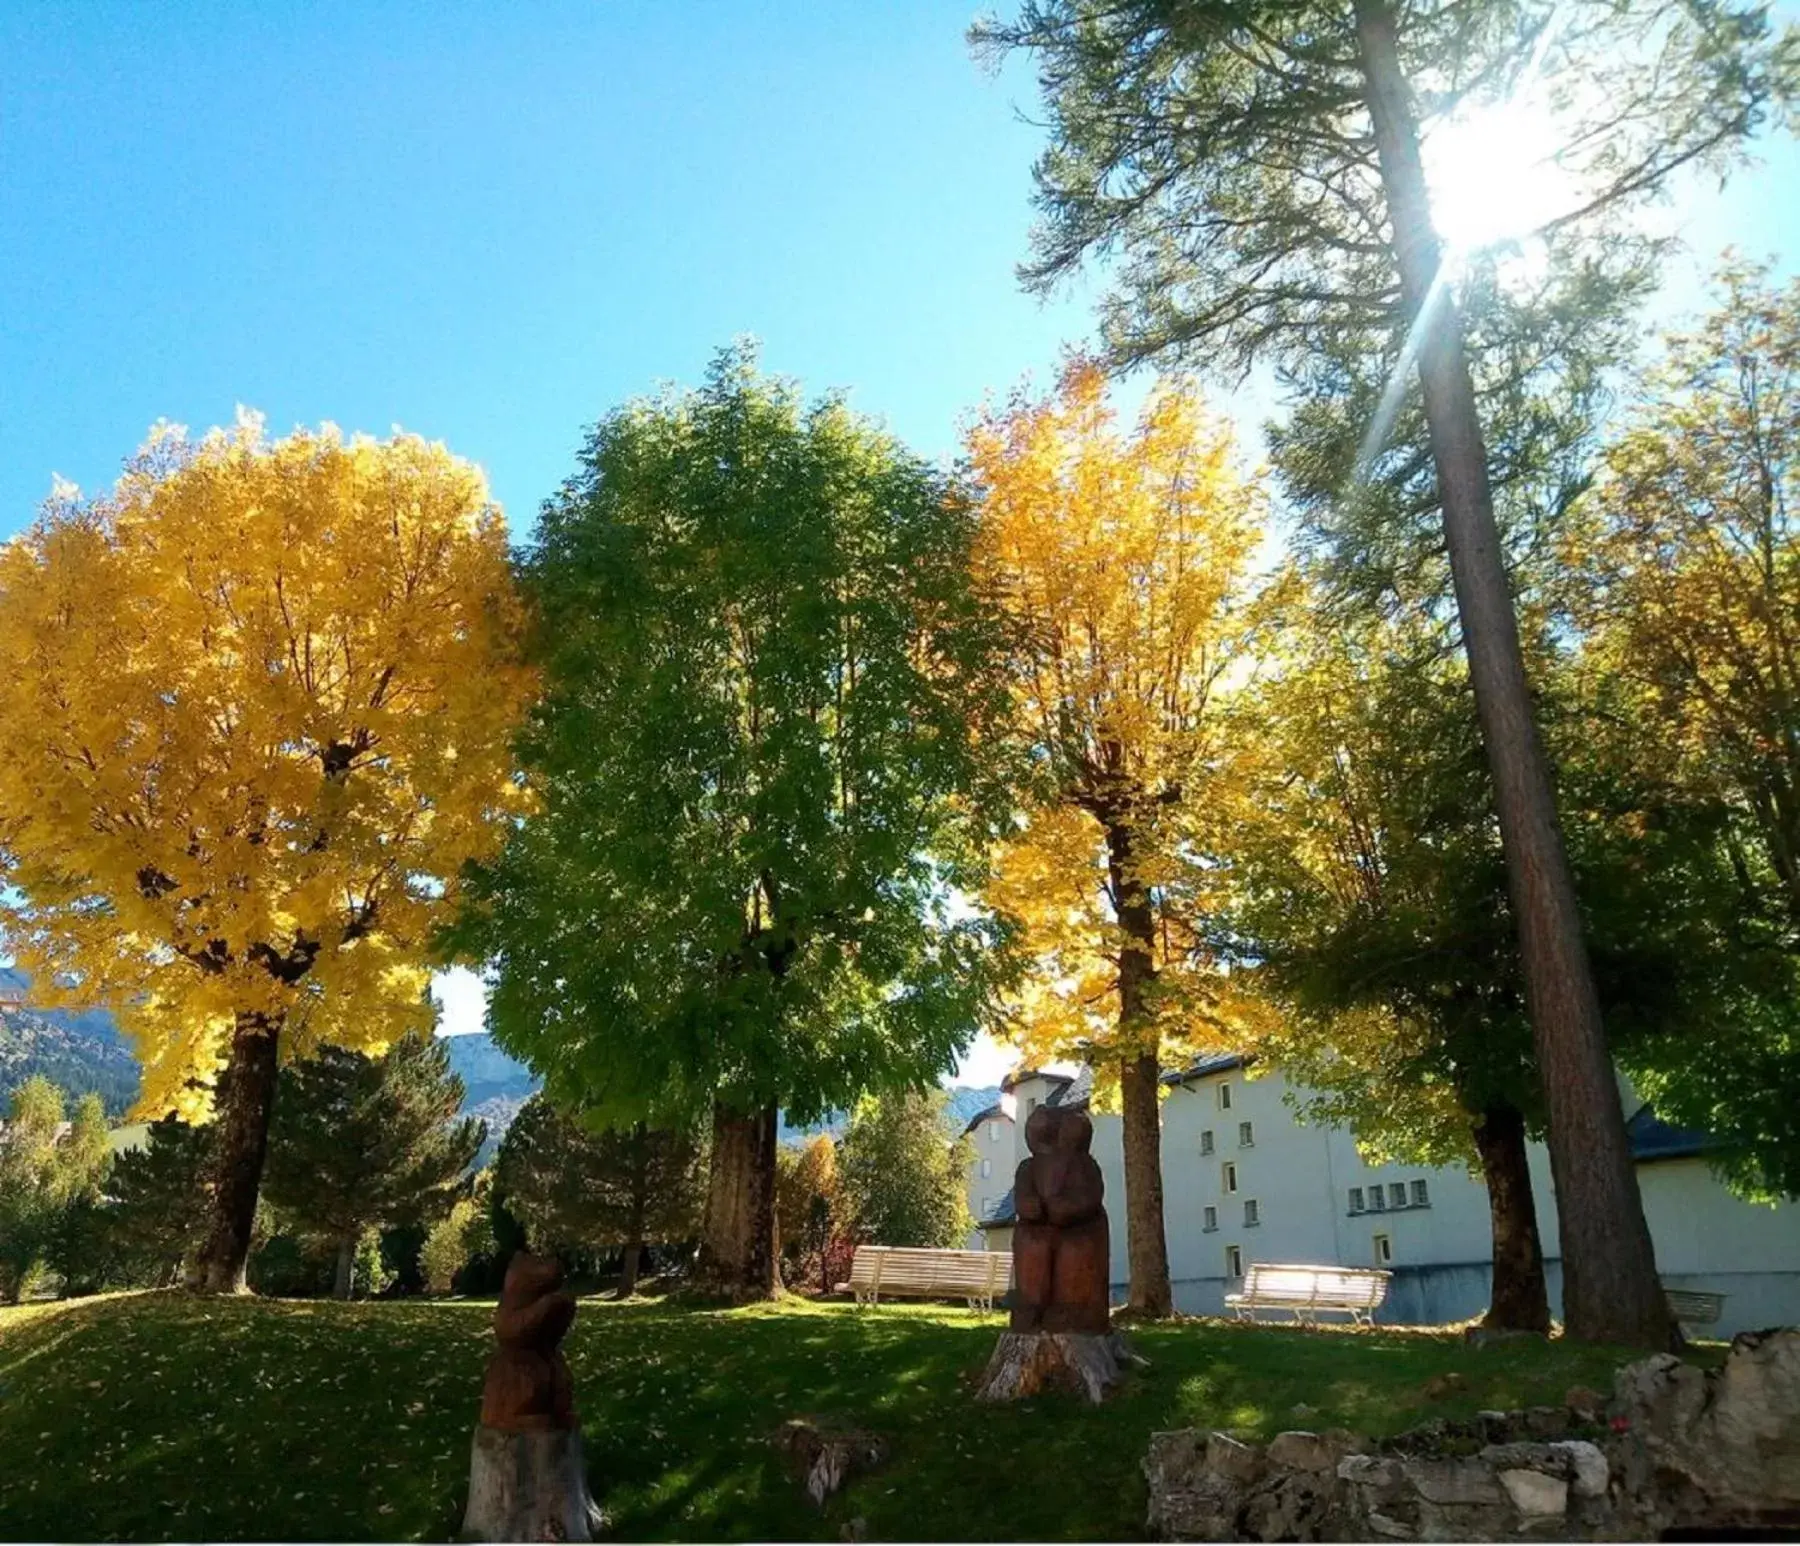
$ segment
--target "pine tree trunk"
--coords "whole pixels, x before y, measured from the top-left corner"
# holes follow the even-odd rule
[[[1166,1238],[1160,1147],[1160,1062],[1154,1035],[1146,1031],[1148,993],[1155,976],[1155,919],[1148,892],[1136,871],[1129,825],[1107,823],[1109,873],[1123,939],[1119,964],[1119,1028],[1122,1129],[1129,1280],[1129,1308],[1140,1315],[1160,1317],[1173,1313]]]
[[[333,1292],[335,1299],[348,1300],[353,1297],[355,1259],[358,1241],[356,1236],[344,1236],[337,1245]]]
[[[699,1293],[736,1302],[774,1298],[780,1287],[775,1251],[775,1198],[777,1111],[772,1105],[746,1117],[715,1101],[708,1191],[694,1285]]]
[[[197,1257],[192,1286],[205,1293],[245,1293],[245,1278],[276,1086],[279,1021],[252,1014],[237,1015],[230,1055],[215,1092],[215,1131],[212,1156],[211,1213],[207,1237]]]
[[[632,1149],[633,1165],[626,1240],[622,1256],[620,1281],[616,1296],[620,1300],[629,1298],[635,1290],[642,1253],[648,1202],[649,1170],[649,1139],[646,1125],[641,1122],[634,1127]]]
[[[1472,1130],[1489,1196],[1493,1251],[1491,1305],[1482,1323],[1490,1328],[1548,1333],[1550,1320],[1543,1256],[1528,1161],[1524,1116],[1511,1104],[1490,1105]]]
[[[1461,626],[1490,768],[1522,958],[1527,1002],[1548,1103],[1550,1155],[1559,1204],[1566,1328],[1577,1339],[1664,1349],[1677,1337],[1656,1273],[1557,814],[1548,764],[1538,737],[1489,487],[1485,448],[1454,295],[1442,281],[1416,127],[1388,0],[1354,0],[1362,69],[1416,353]]]
[[[616,1297],[621,1300],[630,1298],[635,1291],[639,1275],[643,1247],[640,1239],[627,1244],[623,1249],[620,1281],[617,1291]]]

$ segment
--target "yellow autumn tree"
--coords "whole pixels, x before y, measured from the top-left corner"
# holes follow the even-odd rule
[[[491,853],[517,800],[509,743],[531,689],[517,650],[521,616],[510,578],[504,522],[477,468],[416,437],[344,439],[333,426],[271,442],[251,415],[232,428],[191,441],[179,427],[159,426],[110,494],[86,502],[62,486],[35,525],[0,553],[0,864],[13,893],[3,915],[8,944],[43,996],[113,1008],[144,1065],[141,1113],[216,1116],[211,1222],[194,1285],[212,1291],[241,1290],[278,1064],[327,1043],[375,1051],[427,1020],[427,947],[468,861]]]
[[[1047,399],[1022,396],[974,424],[967,449],[984,498],[980,555],[984,581],[1016,625],[1013,677],[1019,732],[1040,775],[998,855],[987,902],[1018,925],[1029,969],[1010,1018],[1013,1037],[1028,1062],[1074,1057],[1093,1063],[1103,1092],[1112,1084],[1122,1109],[1131,1307],[1162,1315],[1172,1309],[1161,1189],[1159,1079],[1164,1060],[1238,1042],[1259,1010],[1220,964],[1207,935],[1221,852],[1255,747],[1227,728],[1227,700],[1249,680],[1285,586],[1258,573],[1266,505],[1259,483],[1241,468],[1228,424],[1207,410],[1192,383],[1166,378],[1153,389],[1135,426],[1121,430],[1098,368],[1076,360]]]

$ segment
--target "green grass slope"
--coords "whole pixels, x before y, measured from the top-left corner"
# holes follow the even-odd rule
[[[1619,1357],[1573,1345],[1519,1343],[1467,1351],[1450,1334],[1314,1332],[1194,1322],[1137,1330],[1133,1341],[1153,1365],[1099,1410],[1058,1398],[1000,1408],[977,1407],[969,1393],[1002,1320],[939,1307],[885,1306],[870,1312],[798,1302],[731,1312],[585,1301],[567,1343],[592,1478],[617,1540],[836,1539],[850,1517],[863,1516],[873,1540],[1127,1539],[1141,1536],[1146,1492],[1138,1466],[1152,1431],[1183,1425],[1224,1426],[1254,1437],[1301,1425],[1389,1433],[1433,1415],[1558,1401],[1573,1382],[1606,1387]],[[0,1537],[17,1540],[447,1540],[459,1525],[492,1304],[461,1302],[199,1301],[171,1292],[0,1310]],[[815,1511],[767,1441],[782,1419],[809,1412],[845,1415],[887,1437],[891,1462]],[[1429,1377],[1455,1368],[1468,1383],[1452,1400],[1431,1403],[1420,1388]],[[1301,1423],[1291,1415],[1296,1402],[1317,1409]]]

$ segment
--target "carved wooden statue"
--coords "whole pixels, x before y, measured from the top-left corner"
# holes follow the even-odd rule
[[[980,1401],[1008,1401],[1031,1397],[1053,1388],[1071,1389],[1098,1403],[1122,1379],[1127,1365],[1141,1362],[1111,1327],[1109,1308],[1110,1246],[1102,1173],[1089,1152],[1093,1128],[1085,1112],[1040,1106],[1029,1116],[1024,1135],[1032,1156],[1019,1166],[1015,1179],[1014,1278],[1010,1327],[1001,1336],[976,1392]]]
[[[589,1491],[573,1405],[571,1373],[559,1345],[575,1318],[576,1300],[561,1290],[562,1272],[555,1259],[520,1252],[509,1263],[494,1323],[500,1346],[488,1364],[472,1454],[469,1502],[463,1526],[463,1538],[484,1541],[590,1541],[604,1520]]]
[[[556,1259],[520,1253],[509,1264],[494,1322],[499,1348],[487,1366],[480,1419],[483,1425],[503,1432],[532,1432],[574,1428],[571,1373],[559,1345],[574,1320],[577,1302],[560,1288],[563,1273]]]
[[[1029,1115],[1025,1135],[1031,1155],[1017,1170],[1014,1193],[1017,1220],[1013,1244],[1015,1283],[1011,1327],[1015,1331],[1072,1332],[1103,1335],[1109,1331],[1109,1228],[1103,1205],[1104,1182],[1098,1165],[1091,1156],[1092,1124],[1084,1112],[1040,1106]]]

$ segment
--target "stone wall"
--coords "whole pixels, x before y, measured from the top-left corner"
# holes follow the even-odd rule
[[[1284,1432],[1264,1447],[1196,1429],[1155,1434],[1144,1467],[1150,1490],[1148,1530],[1160,1539],[1225,1541],[1406,1540],[1646,1540],[1674,1531],[1800,1526],[1800,1331],[1740,1335],[1721,1370],[1707,1371],[1664,1354],[1621,1369],[1611,1400],[1572,1390],[1568,1406],[1431,1423],[1377,1444],[1347,1433]]]

